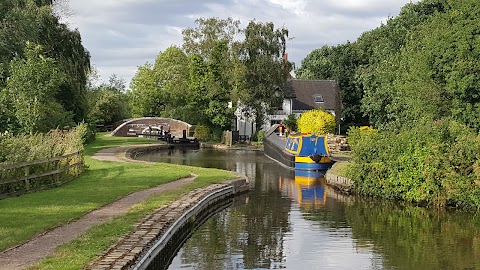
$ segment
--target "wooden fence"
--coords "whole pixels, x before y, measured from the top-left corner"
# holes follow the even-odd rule
[[[63,184],[77,177],[84,169],[82,151],[70,154],[41,160],[37,160],[7,165],[0,165],[0,199],[8,197],[58,186]]]

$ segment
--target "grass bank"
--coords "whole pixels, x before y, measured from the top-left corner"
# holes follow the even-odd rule
[[[85,161],[88,168],[79,178],[61,187],[45,191],[25,195],[20,197],[4,199],[0,201],[0,250],[4,250],[26,241],[34,236],[55,226],[61,225],[81,217],[87,212],[100,207],[132,192],[149,188],[164,183],[170,182],[194,173],[200,175],[195,182],[172,193],[156,196],[149,200],[136,206],[124,217],[115,219],[106,224],[94,227],[85,235],[76,240],[61,247],[52,258],[45,260],[32,269],[80,269],[119,238],[118,237],[131,229],[133,224],[147,213],[160,206],[173,200],[185,192],[195,188],[234,177],[233,173],[220,170],[199,168],[169,164],[145,164],[112,162],[95,160],[90,157],[100,149],[124,145],[146,143],[153,142],[149,140],[138,138],[128,138],[106,137],[100,134],[96,141],[86,146],[85,153]]]
[[[344,177],[348,177],[347,174],[349,163],[348,161],[338,161],[334,163],[334,165],[328,171],[335,175]]]

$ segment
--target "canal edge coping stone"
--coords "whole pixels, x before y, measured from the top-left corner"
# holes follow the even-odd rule
[[[179,230],[187,223],[199,213],[215,203],[245,192],[249,191],[249,182],[247,177],[243,175],[238,175],[236,179],[227,180],[220,184],[213,184],[203,188],[196,189],[188,193],[183,195],[175,201],[158,209],[144,217],[140,222],[135,225],[135,229],[122,237],[105,252],[100,257],[86,268],[94,270],[117,269],[146,269],[149,263],[161,252],[168,242],[175,234]],[[159,150],[172,148],[172,145],[160,144],[153,145],[137,145],[119,149],[116,156],[120,159],[132,162],[140,162],[134,158],[141,154]]]
[[[333,173],[329,170],[328,169],[325,175],[325,180],[327,184],[342,192],[343,193],[350,194],[352,191],[353,184],[353,180],[349,179],[349,178],[337,175]]]

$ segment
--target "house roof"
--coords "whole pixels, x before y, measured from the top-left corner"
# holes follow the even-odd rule
[[[315,108],[322,108],[326,110],[336,110],[340,101],[339,90],[337,82],[334,80],[287,80],[285,90],[285,97],[293,99],[292,110],[296,111],[301,110],[301,111],[314,109]],[[323,102],[315,102],[315,95],[320,99],[319,96],[323,97]]]

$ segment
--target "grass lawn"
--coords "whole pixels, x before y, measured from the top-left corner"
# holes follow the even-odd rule
[[[163,195],[159,195],[135,207],[124,217],[115,219],[107,224],[94,227],[85,235],[76,240],[61,247],[53,257],[43,261],[32,269],[79,269],[94,258],[127,231],[131,229],[133,224],[140,218],[150,211],[178,197],[183,193],[195,188],[234,177],[233,173],[220,170],[199,168],[160,163],[155,165],[101,161],[90,158],[92,154],[101,149],[117,146],[153,142],[149,140],[140,138],[128,138],[108,137],[98,134],[96,141],[86,147],[85,152],[85,161],[88,168],[80,177],[73,181],[60,187],[17,197],[0,200],[0,251],[19,244],[48,229],[82,217],[85,213],[115,200],[129,193],[149,188],[162,183],[170,182],[194,173],[199,175],[198,180],[180,190]]]
[[[329,168],[329,172],[339,176],[348,177],[347,174],[349,163],[348,161],[339,161],[335,163],[334,164],[330,170]]]

